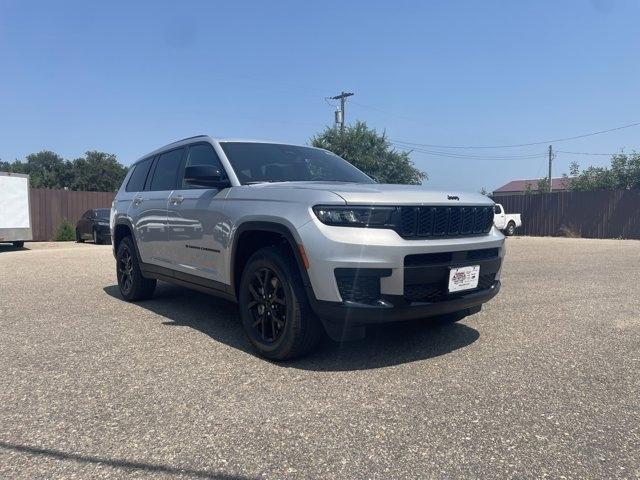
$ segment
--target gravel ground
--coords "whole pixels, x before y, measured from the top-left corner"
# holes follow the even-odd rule
[[[20,252],[0,245],[0,478],[275,478],[640,478],[640,241],[529,238],[509,238],[502,292],[479,313],[457,324],[437,328],[422,322],[375,329],[366,340],[342,345],[327,343],[308,358],[283,364],[269,363],[253,355],[243,335],[234,304],[162,283],[154,299],[137,304],[124,303],[118,296],[110,247],[87,244],[32,244]]]

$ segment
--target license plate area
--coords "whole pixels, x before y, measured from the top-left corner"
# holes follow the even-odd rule
[[[471,265],[473,266],[453,267],[449,269],[448,293],[452,293],[474,289],[478,287],[480,272],[480,265]]]

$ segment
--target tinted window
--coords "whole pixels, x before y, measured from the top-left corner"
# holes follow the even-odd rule
[[[327,151],[315,148],[277,144],[230,142],[224,142],[220,144],[224,151],[241,183],[275,182],[292,181],[318,181],[364,183],[374,183],[372,179],[343,159],[336,155]]]
[[[96,209],[95,211],[97,218],[104,219],[109,219],[110,215],[110,209],[106,209],[102,208],[103,209]]]
[[[128,182],[125,190],[128,192],[134,192],[143,191],[145,182],[150,167],[152,162],[152,158],[148,158],[136,164]]]
[[[190,166],[203,165],[210,165],[219,169],[222,174],[222,179],[226,179],[227,177],[224,169],[213,147],[209,144],[197,144],[189,147],[188,154],[185,164],[185,168]],[[207,188],[203,187],[193,186],[186,183],[183,178],[182,183],[182,189],[197,188]]]
[[[166,190],[172,190],[176,188],[177,177],[184,149],[179,149],[161,154],[157,162],[151,183],[150,189],[155,191]]]

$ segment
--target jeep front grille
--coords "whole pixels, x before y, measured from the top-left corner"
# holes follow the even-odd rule
[[[439,206],[435,207],[401,207],[400,212],[399,233],[403,238],[453,237],[485,234],[489,232],[493,224],[494,211],[491,206],[472,207],[468,206]]]

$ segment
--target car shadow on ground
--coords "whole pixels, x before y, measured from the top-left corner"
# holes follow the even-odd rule
[[[16,247],[11,244],[0,244],[0,253],[4,252],[21,251],[28,251],[29,249],[26,245],[23,247]]]
[[[462,323],[439,325],[430,319],[381,325],[368,328],[366,339],[339,343],[326,340],[314,351],[304,358],[274,364],[283,367],[317,371],[347,371],[379,368],[428,359],[440,356],[465,347],[476,341],[480,335],[478,331]],[[247,353],[255,354],[245,336],[240,322],[236,304],[202,293],[174,285],[159,283],[153,298],[136,304],[166,318],[165,326],[186,326],[197,330],[220,342]],[[121,299],[117,284],[103,288],[108,295]]]

